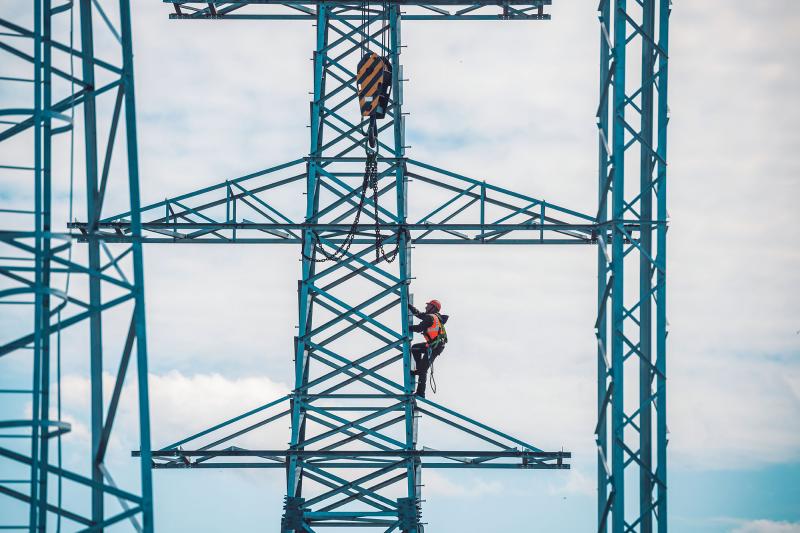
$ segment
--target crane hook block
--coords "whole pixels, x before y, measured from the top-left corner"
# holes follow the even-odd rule
[[[358,64],[357,73],[358,96],[362,116],[377,119],[383,119],[386,113],[392,78],[392,67],[387,57],[382,57],[371,51],[364,55]]]

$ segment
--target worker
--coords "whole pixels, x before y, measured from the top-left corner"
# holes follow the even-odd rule
[[[434,299],[427,303],[424,312],[420,312],[414,306],[409,304],[409,309],[414,316],[421,320],[420,324],[413,325],[409,328],[413,332],[421,333],[425,339],[425,343],[418,343],[411,346],[411,352],[416,365],[416,369],[411,373],[419,377],[415,394],[420,397],[424,398],[426,389],[428,369],[432,366],[434,361],[443,351],[447,340],[447,335],[444,325],[448,319],[448,315],[441,315],[441,303]]]

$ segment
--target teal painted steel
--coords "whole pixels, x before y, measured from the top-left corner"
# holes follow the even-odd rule
[[[655,268],[656,284],[655,296],[656,304],[656,366],[655,370],[656,388],[655,396],[656,420],[656,464],[655,477],[658,481],[655,514],[658,518],[657,533],[667,533],[668,527],[667,484],[668,462],[667,445],[668,441],[667,418],[666,362],[667,356],[667,282],[666,271],[668,218],[667,201],[667,126],[669,121],[668,90],[669,21],[671,10],[671,2],[661,0],[659,4],[658,59],[658,74],[656,78],[659,98],[657,108],[657,180],[656,189],[658,222],[656,232],[657,251]]]
[[[31,164],[0,165],[4,171],[32,172],[33,209],[0,209],[0,274],[5,284],[0,292],[0,314],[10,307],[29,304],[18,300],[21,294],[32,296],[31,332],[0,346],[0,364],[6,364],[5,355],[29,362],[31,386],[1,390],[3,402],[11,395],[30,395],[31,419],[0,421],[0,428],[20,428],[26,448],[0,442],[0,469],[27,469],[28,479],[13,488],[0,483],[0,496],[27,503],[25,517],[8,513],[0,517],[0,527],[15,525],[30,531],[45,531],[56,517],[67,529],[84,528],[100,530],[125,519],[137,530],[153,532],[151,471],[149,459],[149,423],[142,258],[141,246],[137,241],[140,231],[132,50],[128,0],[120,0],[120,68],[96,57],[93,48],[93,24],[99,21],[118,31],[103,13],[96,17],[102,5],[92,0],[55,3],[51,0],[34,0],[28,13],[29,22],[10,21],[0,14],[0,25],[7,31],[0,39],[0,59],[30,68],[31,109],[4,102],[2,114],[16,119],[3,122],[0,138],[6,153],[31,158]],[[82,475],[60,467],[60,445],[56,459],[51,441],[70,431],[70,425],[50,417],[51,411],[61,412],[51,382],[60,390],[60,362],[54,377],[52,336],[86,319],[90,324],[89,346],[92,444],[88,451],[91,475]],[[65,178],[63,167],[54,170],[52,160],[56,136],[81,134],[84,138],[88,261],[73,258],[70,235],[54,232],[64,221],[52,220],[54,180]],[[141,436],[141,496],[118,488],[104,463],[129,356],[136,345]],[[118,177],[129,182],[132,246],[112,248],[96,237],[112,156],[120,120],[124,120],[128,172]],[[133,299],[132,329],[122,359],[108,413],[104,420],[104,400],[102,394],[102,314]],[[62,507],[61,480],[82,486],[89,497],[79,512]],[[112,107],[112,125],[108,137],[97,136],[97,111],[107,107],[103,95],[118,88]],[[88,296],[61,289],[64,274],[83,278],[81,284],[89,287]],[[56,66],[54,55],[63,60],[78,59],[80,75]],[[76,133],[70,114],[83,105],[82,130]],[[80,16],[76,35],[81,45],[72,48],[72,13]],[[115,78],[95,88],[95,69],[104,69],[103,78]],[[105,143],[105,159],[100,173],[98,153],[100,141]],[[116,512],[105,500],[110,496],[118,500],[123,512]],[[32,150],[20,140],[26,131],[33,138]],[[66,45],[53,28],[70,34],[70,43]],[[0,83],[21,83],[21,78],[1,78]],[[125,119],[120,118],[124,103]]]
[[[405,157],[400,50],[400,4],[392,2],[374,6],[363,20],[359,6],[321,3],[308,13],[317,19],[309,156],[141,208],[143,242],[248,243],[284,243],[302,246],[302,267],[298,290],[298,334],[295,340],[294,393],[152,453],[154,468],[285,468],[287,490],[281,529],[285,531],[304,531],[326,526],[379,528],[384,531],[420,532],[421,475],[424,468],[568,469],[569,452],[546,452],[436,403],[413,397],[414,380],[411,374],[409,296],[411,243],[537,244],[594,242],[596,227],[593,217]],[[379,123],[377,197],[367,197],[355,240],[345,237],[360,206],[357,200],[365,164],[365,120],[341,111],[347,104],[355,108],[355,68],[364,41],[392,63],[392,88],[386,119]],[[482,445],[474,451],[431,454],[418,449],[416,426],[420,417],[460,431]],[[292,423],[288,450],[248,450],[235,443],[244,435],[287,417]],[[424,195],[426,186],[443,196],[442,203],[417,220],[408,220],[409,177]],[[133,242],[129,212],[99,221],[97,237],[107,242]],[[273,197],[277,191],[294,187],[306,195],[305,216],[300,219]],[[350,241],[350,246],[335,263],[317,262]],[[202,6],[216,18],[236,6]],[[89,223],[70,224],[88,239]],[[378,243],[372,233],[377,225],[386,238]],[[235,457],[248,457],[246,462],[230,460]]]
[[[666,243],[667,222],[666,199],[667,83],[669,0],[604,0],[600,5],[601,37],[601,81],[598,117],[600,144],[598,227],[604,228],[599,239],[598,266],[599,270],[597,334],[598,340],[598,419],[596,429],[598,448],[598,531],[618,533],[633,531],[666,533],[668,526],[667,498],[666,367]],[[627,174],[638,172],[638,180],[625,179]],[[624,392],[638,389],[638,394],[625,398]],[[638,283],[625,283],[626,274],[630,282],[636,276]],[[638,59],[638,73],[634,66],[634,59]]]
[[[139,440],[141,455],[140,465],[142,532],[151,533],[155,530],[153,503],[153,490],[150,452],[151,448],[146,325],[146,311],[144,297],[144,275],[143,254],[141,242],[142,230],[141,225],[138,156],[138,141],[136,121],[132,26],[130,0],[120,0],[120,28],[122,55],[122,83],[119,94],[124,94],[125,100],[126,147],[127,149],[129,200],[131,211],[131,234],[135,237],[131,246],[132,258],[134,307],[132,321],[136,342],[137,382],[139,411]],[[96,218],[100,218],[99,210]]]
[[[33,109],[6,108],[2,114],[24,117],[0,133],[1,142],[34,127],[36,157],[32,165],[0,165],[4,169],[31,169],[37,189],[33,232],[3,231],[1,241],[33,256],[34,332],[0,347],[0,356],[33,345],[33,378],[34,406],[30,457],[0,447],[0,457],[29,465],[31,473],[28,495],[2,486],[3,495],[29,502],[31,529],[53,512],[85,525],[103,526],[141,514],[145,531],[153,531],[151,468],[283,468],[287,474],[287,515],[282,527],[286,531],[318,524],[417,531],[421,519],[416,513],[422,468],[565,468],[569,453],[543,458],[531,454],[541,450],[430,401],[411,398],[408,316],[409,244],[598,244],[598,316],[595,324],[598,343],[597,436],[599,497],[597,503],[598,531],[667,531],[666,366],[666,195],[668,0],[601,0],[598,212],[593,217],[405,157],[399,29],[403,20],[547,20],[546,1],[481,3],[441,0],[435,3],[395,1],[375,6],[366,20],[356,6],[307,0],[289,5],[275,0],[216,4],[171,0],[177,18],[317,20],[310,156],[144,207],[139,205],[129,1],[120,0],[122,68],[85,56],[80,79],[50,67],[52,49],[70,53],[69,48],[46,37],[54,11],[48,0],[36,0],[33,31],[0,19],[0,25],[34,40],[33,55],[0,42],[1,51],[34,64],[35,97]],[[150,455],[141,242],[300,244],[306,257],[341,246],[357,207],[354,180],[361,177],[364,123],[352,122],[340,111],[354,75],[350,61],[364,40],[393,61],[392,103],[381,130],[378,219],[358,226],[353,250],[328,269],[305,258],[298,290],[300,330],[296,341],[295,390],[291,395],[217,425]],[[92,326],[94,479],[56,469],[48,464],[48,405],[49,335],[88,318]],[[142,437],[140,445],[142,496],[117,491],[101,464],[119,396],[115,391],[105,424],[99,380],[101,312],[130,300],[135,301],[131,330],[136,342]],[[53,244],[47,205],[50,201],[50,137],[69,129],[51,127],[70,107],[84,105],[89,190],[86,222],[70,224],[89,245],[89,266],[75,265],[57,256],[67,247]],[[238,450],[175,451],[207,436],[217,446],[286,416],[293,422],[289,450],[248,450],[262,461],[224,462]],[[475,451],[472,465],[459,461],[455,450],[435,462],[417,451],[416,425],[418,415],[454,427],[495,448]],[[115,217],[101,217],[112,144],[124,100],[131,211]],[[55,472],[85,485],[95,494],[92,520],[48,504],[47,475]],[[117,97],[102,173],[98,165],[94,101],[116,87]],[[51,263],[86,274],[93,288],[87,303],[49,286]],[[419,220],[408,220],[409,180],[451,194]],[[305,218],[290,217],[271,195],[279,189],[301,186],[307,195]],[[389,237],[386,246],[399,245],[396,263],[374,260],[373,222]],[[53,326],[48,311],[52,296],[85,308]],[[53,75],[77,83],[78,92],[53,104],[47,79]],[[131,496],[135,506],[108,518],[101,495]],[[107,267],[117,265],[127,255],[135,275],[132,284],[104,273]],[[131,245],[105,266],[100,260],[99,242]],[[625,189],[626,156],[639,174],[637,194]],[[125,288],[129,293],[103,303],[102,282]],[[94,88],[94,68],[117,74],[119,79]],[[336,343],[374,344],[360,357]],[[626,293],[625,273],[638,272],[637,290]],[[352,441],[367,447],[341,456],[333,452]],[[386,498],[384,491],[403,483],[406,498]],[[638,395],[623,398],[625,377],[638,385]],[[84,50],[91,50],[91,23],[80,31]],[[79,0],[84,22],[92,9],[92,0]],[[18,268],[3,267],[3,273],[22,283]],[[250,423],[246,429],[219,436],[237,422]],[[0,292],[0,300],[29,291],[22,288]],[[364,475],[332,474],[341,469],[372,471]],[[376,452],[386,453],[389,463],[375,464]],[[122,360],[129,358],[134,345],[130,336]],[[400,382],[385,373],[394,367],[402,375]],[[181,11],[181,5],[199,4],[196,12]],[[348,296],[370,287],[355,303]],[[278,11],[266,14],[257,10],[265,4]],[[401,311],[393,321],[386,314],[395,307]],[[638,51],[639,73],[631,67]],[[504,455],[512,447],[521,455]]]

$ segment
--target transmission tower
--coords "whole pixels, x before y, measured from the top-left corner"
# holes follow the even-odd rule
[[[390,2],[371,5],[312,1],[285,3],[272,0],[216,3],[169,0],[177,19],[311,20],[317,23],[309,156],[140,208],[134,194],[135,172],[131,171],[131,210],[105,219],[90,211],[86,222],[71,224],[91,246],[131,245],[141,274],[139,243],[286,243],[302,247],[302,276],[298,286],[299,330],[295,344],[295,387],[292,393],[151,453],[144,430],[141,451],[144,530],[152,530],[149,468],[280,468],[286,471],[287,493],[281,531],[311,531],[327,526],[376,528],[385,531],[421,531],[420,488],[423,468],[567,468],[568,452],[546,452],[434,402],[414,397],[409,350],[410,244],[598,244],[598,313],[595,325],[598,342],[598,531],[666,531],[666,167],[668,0],[601,1],[601,95],[597,114],[600,152],[598,212],[591,216],[411,159],[405,154],[400,31],[401,20],[547,20],[546,2]],[[376,195],[359,202],[368,120],[358,120],[355,67],[365,45],[391,61],[391,93],[386,119],[380,123]],[[471,450],[431,449],[417,446],[418,417],[467,434],[478,444]],[[292,421],[289,449],[255,449],[238,445],[241,438],[284,418]],[[138,346],[143,429],[147,424],[144,342],[140,336]],[[638,283],[624,283],[625,264],[639,269]],[[144,332],[143,307],[137,305],[135,335]],[[305,194],[305,213],[285,199]],[[93,524],[103,520],[102,506],[93,501]],[[625,181],[625,167],[638,169],[639,181]],[[126,98],[129,137],[133,118],[133,101]],[[32,508],[43,509],[47,495],[29,500]],[[316,261],[339,250],[339,260],[320,264]],[[130,37],[127,3],[121,33]],[[366,220],[353,226],[351,220],[359,212]],[[637,385],[638,395],[622,396]],[[124,352],[130,354],[131,336]]]
[[[0,10],[0,94],[2,98],[0,144],[4,185],[0,237],[0,320],[5,338],[0,341],[0,389],[5,414],[21,413],[30,404],[31,416],[24,419],[3,417],[0,430],[0,529],[42,531],[56,525],[47,518],[67,522],[64,527],[97,530],[128,519],[135,528],[152,531],[152,499],[143,272],[140,234],[138,169],[129,0],[105,3],[105,9],[90,0],[71,1],[33,0],[20,11],[5,5]],[[70,424],[51,415],[60,412],[61,331],[89,322],[88,347],[77,347],[90,367],[91,399],[90,473],[79,474],[61,465],[60,437],[71,430]],[[118,488],[105,462],[124,382],[131,359],[135,360],[139,401],[140,444],[142,449],[140,486],[131,491]],[[54,220],[54,186],[66,182],[72,164],[57,158],[82,145],[84,161],[75,190],[86,188],[85,215],[87,232],[87,247],[72,254],[72,236],[54,229],[61,228],[66,217]],[[116,206],[130,206],[130,244],[110,247],[97,237],[97,222],[102,216],[105,200],[113,195]],[[112,345],[111,338],[124,340],[109,402],[103,396],[104,346]],[[127,334],[103,322],[104,315],[115,310],[130,314]],[[62,497],[63,493],[88,493],[90,500],[80,507],[70,507]],[[87,289],[81,297],[68,289],[70,284]],[[102,55],[95,45],[95,35],[103,36]],[[112,173],[113,155],[125,162]],[[109,129],[101,128],[100,116],[107,120]],[[117,501],[113,506],[106,503],[107,497]]]

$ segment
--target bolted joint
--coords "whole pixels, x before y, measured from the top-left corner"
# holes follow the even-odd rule
[[[306,533],[307,529],[303,526],[303,519],[305,498],[296,497],[290,497],[286,496],[284,506],[284,515],[281,521],[281,533]]]
[[[398,498],[398,507],[399,529],[404,533],[421,533],[420,523],[421,517],[421,510],[418,498]]]

